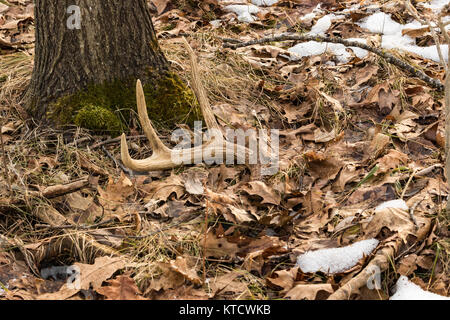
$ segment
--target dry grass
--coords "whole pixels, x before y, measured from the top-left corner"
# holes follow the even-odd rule
[[[17,125],[14,132],[10,132],[13,142],[8,143],[7,150],[8,173],[13,184],[13,197],[21,206],[11,206],[9,214],[0,219],[0,234],[16,241],[17,248],[27,256],[27,263],[37,276],[41,265],[70,264],[74,262],[92,263],[96,255],[91,251],[86,251],[84,245],[76,242],[74,235],[84,233],[95,233],[95,230],[73,230],[69,232],[48,226],[35,227],[43,223],[36,218],[37,210],[48,210],[55,205],[55,202],[31,196],[26,192],[36,186],[48,186],[79,178],[87,173],[77,160],[77,154],[82,154],[94,163],[108,172],[111,177],[117,177],[121,170],[100,150],[89,150],[70,143],[83,138],[94,139],[87,131],[77,128],[56,129],[38,126],[23,118],[23,111],[20,105],[21,96],[31,78],[32,66],[32,57],[23,53],[0,56],[0,111],[3,125],[11,122]],[[204,221],[201,214],[195,219],[187,223],[176,224],[170,228],[170,222],[158,221],[148,218],[144,213],[141,234],[152,234],[147,237],[139,238],[127,237],[120,251],[134,263],[133,275],[143,292],[153,279],[161,275],[160,263],[167,263],[179,255],[191,258],[197,264],[201,264],[203,245],[201,240],[204,232]],[[218,39],[213,35],[197,33],[190,40],[199,56],[200,65],[204,84],[213,105],[226,103],[235,106],[251,108],[257,104],[270,106],[270,98],[257,90],[256,85],[264,74],[261,70],[256,70],[235,53],[211,50],[212,46],[217,46]],[[160,40],[161,47],[175,69],[188,84],[190,80],[189,59],[180,42],[171,40]],[[265,280],[241,270],[241,280],[248,284],[249,290],[241,298],[266,299]],[[206,272],[209,277],[215,277],[223,273],[230,272],[230,266],[213,263],[206,263]],[[109,228],[126,230],[134,227],[133,220],[113,224]],[[40,164],[42,170],[34,170],[30,165],[34,159],[48,159]],[[26,250],[25,245],[42,244],[39,250]],[[112,151],[115,157],[119,159],[119,150],[116,146]],[[107,177],[100,177],[100,185],[106,183]]]

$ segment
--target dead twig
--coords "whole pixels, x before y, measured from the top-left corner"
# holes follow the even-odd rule
[[[12,193],[12,190],[11,183],[8,171],[7,160],[6,151],[4,147],[3,137],[1,131],[1,126],[0,128],[0,143],[2,154],[3,161],[4,167],[4,176],[8,186],[9,193]]]
[[[55,198],[60,196],[75,192],[79,190],[88,186],[89,186],[89,177],[83,177],[83,178],[77,181],[66,184],[63,184],[46,187],[43,191],[40,192],[41,195],[46,198],[49,199]]]
[[[93,150],[101,147],[106,146],[111,144],[120,143],[121,139],[120,137],[116,137],[118,138],[114,138],[99,142],[91,146],[90,149]],[[135,140],[146,138],[146,136],[144,135],[139,135],[135,136],[130,136],[125,139],[130,140],[132,140],[137,139]]]
[[[424,199],[422,199],[424,198],[420,199],[413,204],[409,210],[409,213],[411,221],[414,223],[416,229],[417,231],[419,227],[416,220],[414,216],[414,212],[417,207]]]
[[[112,154],[104,147],[106,146],[102,146],[102,149],[107,156],[116,164],[116,166],[120,167],[123,172],[131,176],[132,177],[134,176],[134,172],[125,167],[121,162],[116,160]]]

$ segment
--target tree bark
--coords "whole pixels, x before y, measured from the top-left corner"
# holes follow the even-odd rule
[[[89,85],[121,80],[141,79],[144,84],[168,72],[169,65],[158,45],[148,6],[145,0],[36,0],[35,11],[36,35],[35,63],[31,81],[26,93],[25,98],[28,110],[33,117],[40,119],[45,118],[48,105],[60,97],[72,94],[84,89]],[[67,10],[72,4],[80,7],[80,29],[68,28],[68,20],[74,15]]]

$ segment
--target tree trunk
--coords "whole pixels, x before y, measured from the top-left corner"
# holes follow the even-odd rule
[[[35,63],[31,81],[25,96],[28,112],[37,119],[47,118],[51,105],[61,97],[66,97],[84,91],[90,86],[97,84],[114,83],[118,81],[125,81],[129,87],[137,78],[154,87],[161,78],[169,73],[169,65],[159,47],[146,0],[36,0],[35,12],[36,34]],[[78,109],[63,101],[67,108],[58,113],[72,113],[73,117]],[[78,6],[81,20],[77,29],[76,11],[72,5]],[[121,86],[113,85],[110,89],[121,90]],[[65,122],[71,122],[65,114]],[[82,104],[79,98],[76,103]],[[94,91],[90,95],[98,95]]]

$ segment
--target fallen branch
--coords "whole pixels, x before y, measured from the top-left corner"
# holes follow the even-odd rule
[[[85,177],[80,180],[66,184],[63,184],[46,187],[44,190],[39,193],[38,192],[35,194],[39,194],[48,199],[50,199],[54,198],[75,192],[79,190],[88,186],[89,186],[89,177]],[[34,194],[34,192],[33,192],[29,194]]]
[[[440,81],[429,76],[407,63],[384,50],[365,44],[355,41],[351,41],[340,38],[332,37],[291,34],[283,34],[276,36],[263,38],[237,44],[230,44],[227,39],[223,46],[227,48],[235,49],[258,44],[262,44],[270,42],[289,41],[298,41],[302,42],[311,41],[342,44],[348,47],[357,47],[371,52],[383,58],[388,62],[396,66],[400,69],[407,72],[413,76],[418,78],[439,91],[444,91],[444,86]]]

